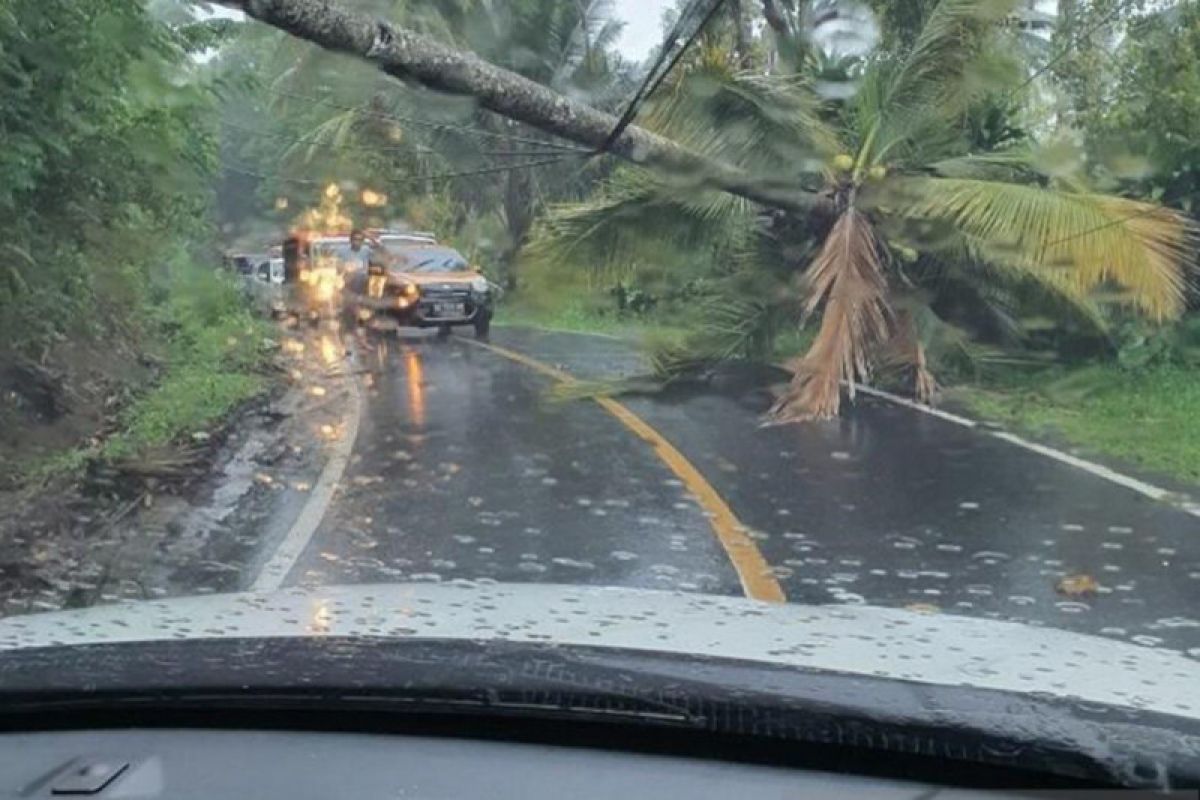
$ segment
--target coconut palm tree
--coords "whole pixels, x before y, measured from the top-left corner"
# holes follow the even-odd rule
[[[986,301],[1015,287],[1032,287],[1063,311],[1103,324],[1096,293],[1118,290],[1120,303],[1157,321],[1177,316],[1183,308],[1184,266],[1194,243],[1189,220],[1159,205],[1092,191],[1082,176],[1068,173],[1028,142],[990,142],[988,150],[973,149],[967,119],[983,98],[1003,98],[1025,73],[1011,58],[1013,0],[939,0],[911,45],[871,56],[851,98],[824,103],[804,78],[725,73],[701,59],[659,99],[647,124],[695,149],[725,159],[774,181],[816,189],[828,200],[825,212],[782,225],[802,229],[812,245],[810,258],[792,241],[789,250],[799,282],[777,281],[770,297],[757,298],[770,307],[786,304],[795,316],[820,320],[809,350],[793,362],[794,379],[771,413],[782,422],[837,415],[841,394],[885,364],[906,366],[916,397],[927,402],[935,386],[926,355],[931,308],[927,293],[949,285]],[[563,254],[584,247],[620,255],[650,236],[668,236],[681,243],[720,240],[750,257],[760,270],[778,275],[781,264],[762,264],[771,249],[745,243],[764,238],[777,245],[775,257],[787,261],[789,241],[763,226],[756,209],[728,196],[693,192],[673,179],[624,172],[590,203],[557,209],[541,228],[535,250]]]

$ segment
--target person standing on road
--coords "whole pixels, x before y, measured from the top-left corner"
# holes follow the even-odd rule
[[[346,265],[345,270],[349,273],[347,282],[353,290],[361,294],[364,290],[369,265],[373,263],[386,264],[386,249],[377,237],[360,228],[351,231],[349,238],[349,248],[344,260]]]
[[[372,247],[366,243],[367,235],[364,230],[355,228],[349,235],[349,247],[345,260],[347,267],[347,271],[366,271],[370,261]]]

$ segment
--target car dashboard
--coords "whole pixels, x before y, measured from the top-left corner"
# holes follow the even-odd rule
[[[979,790],[953,790],[907,781],[721,760],[719,751],[703,758],[532,743],[435,736],[350,733],[320,731],[209,730],[148,729],[52,731],[0,734],[0,798],[172,798],[176,800],[212,800],[216,798],[320,798],[403,798],[410,800],[486,797],[490,800],[546,798],[721,798],[869,797],[885,800],[927,797],[935,788],[941,797],[983,795]]]

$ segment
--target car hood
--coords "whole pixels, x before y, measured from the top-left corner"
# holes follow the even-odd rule
[[[769,604],[729,597],[613,588],[464,582],[341,586],[134,602],[69,611],[11,617],[0,621],[0,653],[65,646],[165,641],[189,638],[226,640],[339,637],[549,644],[734,660],[844,675],[892,679],[933,686],[968,687],[1113,706],[1200,720],[1195,690],[1200,683],[1200,662],[1179,653],[1059,630],[998,621],[880,607],[845,605],[815,606]]]
[[[449,273],[432,273],[410,272],[392,269],[389,273],[389,277],[395,281],[411,283],[421,286],[444,285],[455,287],[468,285],[474,280],[482,276],[479,272],[473,271]]]

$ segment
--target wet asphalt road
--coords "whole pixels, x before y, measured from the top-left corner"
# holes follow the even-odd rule
[[[766,399],[761,389],[743,385],[736,390],[621,401],[673,444],[704,475],[747,529],[790,603],[864,603],[1021,621],[1200,653],[1200,519],[1071,467],[966,428],[883,402],[862,400],[840,421],[761,428]],[[551,378],[464,340],[437,341],[427,333],[350,337],[348,346],[365,382],[365,406],[353,458],[328,511],[286,582],[309,585],[425,580],[537,581],[742,594],[742,583],[702,507],[651,446],[593,401],[560,402],[548,397]],[[498,328],[492,342],[584,379],[639,372],[636,352],[626,342],[573,334]],[[1100,589],[1090,596],[1066,597],[1054,588],[1063,575],[1093,575]]]

